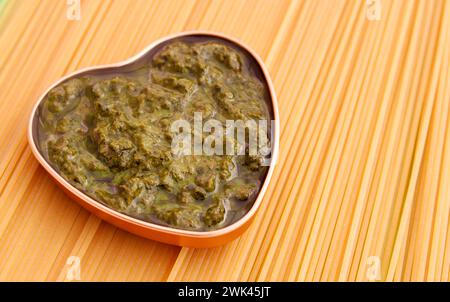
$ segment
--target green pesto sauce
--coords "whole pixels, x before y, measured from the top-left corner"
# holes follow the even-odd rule
[[[203,122],[212,118],[223,122],[228,119],[237,120],[270,120],[266,105],[267,89],[252,73],[245,57],[239,51],[219,42],[190,43],[172,42],[154,55],[151,61],[134,72],[101,77],[89,76],[71,79],[54,88],[49,92],[40,108],[39,133],[39,143],[41,151],[54,168],[71,184],[96,200],[120,212],[146,221],[188,230],[206,231],[221,228],[230,224],[242,217],[252,206],[267,170],[261,165],[263,158],[259,156],[241,155],[208,156],[204,155],[175,156],[171,151],[171,142],[174,134],[169,129],[173,121],[183,119],[193,122],[194,112],[202,112]]]

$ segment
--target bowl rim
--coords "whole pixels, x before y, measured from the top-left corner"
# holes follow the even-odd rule
[[[272,176],[278,158],[280,130],[278,104],[274,87],[267,68],[258,54],[251,48],[240,40],[231,37],[223,33],[203,30],[190,30],[167,35],[155,40],[138,53],[125,60],[116,63],[91,66],[79,69],[60,78],[52,84],[39,96],[32,109],[29,120],[27,135],[29,144],[34,155],[47,172],[66,189],[80,200],[95,208],[99,211],[125,222],[133,225],[155,231],[169,234],[194,238],[209,238],[218,237],[234,231],[245,225],[254,215],[260,206]],[[119,212],[102,204],[75,187],[63,178],[47,161],[38,149],[33,137],[34,121],[37,109],[49,91],[56,86],[68,79],[81,73],[104,68],[115,68],[124,66],[134,62],[146,55],[148,52],[162,43],[178,38],[195,35],[222,39],[240,47],[248,52],[257,62],[262,72],[269,90],[274,120],[274,136],[272,144],[272,153],[270,165],[267,173],[257,197],[250,209],[246,214],[232,224],[216,230],[206,231],[194,231],[179,229],[150,222],[138,219]]]

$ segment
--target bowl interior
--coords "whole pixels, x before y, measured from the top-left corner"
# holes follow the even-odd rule
[[[225,44],[241,53],[245,57],[248,70],[264,84],[267,92],[265,99],[270,118],[271,120],[275,120],[276,101],[273,99],[272,90],[269,84],[270,79],[266,78],[265,74],[261,65],[251,52],[244,46],[236,42],[220,36],[205,34],[185,34],[187,35],[176,36],[172,38],[166,39],[133,58],[123,62],[111,65],[88,68],[72,74],[59,80],[48,89],[39,100],[31,120],[31,135],[34,145],[47,164],[59,175],[52,163],[47,160],[41,149],[39,141],[40,134],[38,125],[40,121],[40,116],[42,108],[42,102],[50,89],[72,78],[85,76],[106,77],[117,75],[125,75],[134,71],[148,64],[157,53],[168,44],[176,41],[180,41],[190,43],[197,43],[215,41]],[[271,133],[272,161],[273,161],[277,143],[271,123],[268,123],[269,133]],[[263,187],[268,184],[265,184],[267,176],[272,167],[261,176],[261,184],[260,191],[256,194],[259,196]],[[93,199],[81,191],[69,184],[74,189],[86,196],[87,199]],[[246,217],[245,215],[223,229],[231,226]],[[188,231],[191,232],[207,233],[215,231]],[[143,223],[153,225],[151,222],[142,221]],[[256,200],[255,200],[250,208],[254,207]]]

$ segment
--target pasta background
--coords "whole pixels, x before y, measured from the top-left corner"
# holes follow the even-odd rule
[[[173,0],[169,1],[81,0],[81,20],[67,20],[67,1],[49,0],[2,0],[0,8],[0,280],[66,280],[66,260],[73,255],[81,258],[81,280],[210,281],[267,281],[299,281],[450,280],[450,115],[450,2],[442,0],[377,0],[378,8],[358,0],[261,0]],[[85,66],[117,62],[131,56],[159,37],[188,29],[203,29],[223,32],[239,38],[258,52],[268,66],[278,95],[281,127],[280,156],[275,172],[261,207],[251,227],[238,239],[222,247],[211,249],[193,249],[170,246],[131,235],[100,220],[66,197],[34,159],[26,140],[26,129],[31,107],[45,88],[61,76]],[[373,20],[372,10],[380,8],[380,20]]]

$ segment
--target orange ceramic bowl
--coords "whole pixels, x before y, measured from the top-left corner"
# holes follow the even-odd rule
[[[268,71],[260,57],[247,46],[240,42],[223,34],[201,31],[189,31],[168,36],[154,42],[136,55],[120,63],[90,67],[78,71],[61,78],[48,88],[38,99],[31,113],[28,130],[28,140],[33,153],[40,163],[69,196],[75,200],[82,206],[102,219],[120,228],[144,237],[166,243],[182,246],[202,248],[222,245],[236,238],[247,229],[260,205],[272,175],[278,154],[279,136],[279,119],[276,95]],[[156,224],[137,219],[118,212],[95,200],[73,186],[68,182],[48,163],[39,150],[37,136],[37,128],[39,109],[40,104],[51,89],[70,78],[85,75],[99,75],[130,70],[149,60],[161,47],[175,40],[198,41],[218,40],[240,50],[254,66],[261,81],[265,83],[269,93],[268,107],[273,120],[272,156],[269,168],[257,197],[250,210],[241,218],[232,224],[223,228],[211,231],[189,231]]]

